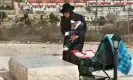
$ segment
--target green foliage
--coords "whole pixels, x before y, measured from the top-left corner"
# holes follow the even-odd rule
[[[70,1],[68,0],[64,0],[64,3],[68,3]]]
[[[103,36],[103,34],[98,32],[87,31],[86,35],[85,36],[85,41],[88,42],[97,42],[101,40]]]
[[[91,8],[92,7],[88,6],[84,8],[90,13],[91,12]]]
[[[107,21],[106,20],[102,15],[99,20],[98,18],[98,22],[99,26],[104,26],[102,25],[106,24]]]
[[[56,23],[59,22],[59,18],[52,13],[50,13],[49,17],[49,21],[52,23]]]
[[[109,12],[106,16],[108,23],[114,23],[116,19],[116,15],[110,13]]]
[[[102,28],[102,30],[100,32],[100,33],[105,34],[111,34],[115,33],[116,29],[117,28],[111,27],[106,27]]]
[[[23,2],[23,0],[13,0],[16,2]]]
[[[25,21],[25,25],[26,25],[30,26],[32,23],[33,22],[29,19],[26,19]]]
[[[29,18],[28,14],[26,13],[25,12],[24,17],[25,19]]]

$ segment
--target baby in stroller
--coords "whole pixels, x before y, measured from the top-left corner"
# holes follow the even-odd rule
[[[72,54],[73,54],[78,57],[82,59],[90,59],[95,56],[94,52],[91,50],[86,50],[81,52],[77,50],[72,50]]]

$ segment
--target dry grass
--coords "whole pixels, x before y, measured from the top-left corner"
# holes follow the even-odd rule
[[[63,41],[63,37],[60,30],[59,25],[58,27],[55,23],[51,23],[50,24],[49,19],[44,19],[36,18],[34,19],[30,18],[25,21],[26,20],[19,20],[21,21],[17,23],[13,23],[13,24],[9,26],[10,25],[6,25],[5,27],[0,28],[0,40],[3,41],[12,41],[29,42],[56,42]],[[115,23],[111,25],[106,26],[107,22],[104,26],[104,27],[96,31],[94,30],[88,30],[86,34],[85,41],[97,42],[101,41],[101,40],[105,34],[110,34],[115,33],[116,29],[118,29],[121,35],[125,37],[123,38],[126,42],[128,38],[129,40],[130,38],[131,43],[133,41],[133,37],[131,36],[127,36],[129,37],[125,36],[128,32],[127,23],[126,21],[120,21],[118,22],[119,28],[115,28],[114,26],[116,26]],[[133,25],[131,20],[130,25],[130,32],[132,35],[133,31]],[[93,26],[89,24],[96,24],[96,22],[94,21],[90,22],[87,22],[88,27],[89,27]],[[104,22],[103,20],[102,23]],[[7,21],[6,22],[7,24]]]

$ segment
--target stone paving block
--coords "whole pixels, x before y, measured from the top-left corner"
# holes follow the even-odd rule
[[[21,56],[11,57],[9,63],[9,69],[13,77],[17,80],[79,80],[79,76],[78,67],[75,65],[70,63],[57,58],[53,56],[48,56],[48,55],[46,56]]]
[[[0,77],[0,80],[4,80],[4,78],[2,77]]]

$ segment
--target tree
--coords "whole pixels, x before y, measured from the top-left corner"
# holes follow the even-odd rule
[[[43,2],[41,0],[37,0],[38,5],[39,4]]]
[[[20,2],[24,1],[22,0],[12,0],[12,5],[15,12],[15,18],[19,18],[20,14]]]
[[[90,13],[91,12],[91,8],[88,4],[88,0],[86,0],[86,2],[85,7],[86,5],[85,9]]]
[[[68,0],[64,0],[64,3],[68,3],[70,1]]]
[[[91,7],[90,6],[86,6],[85,8],[90,14],[91,11]]]
[[[15,0],[12,0],[12,7],[14,10],[14,3],[13,5],[14,1]]]

